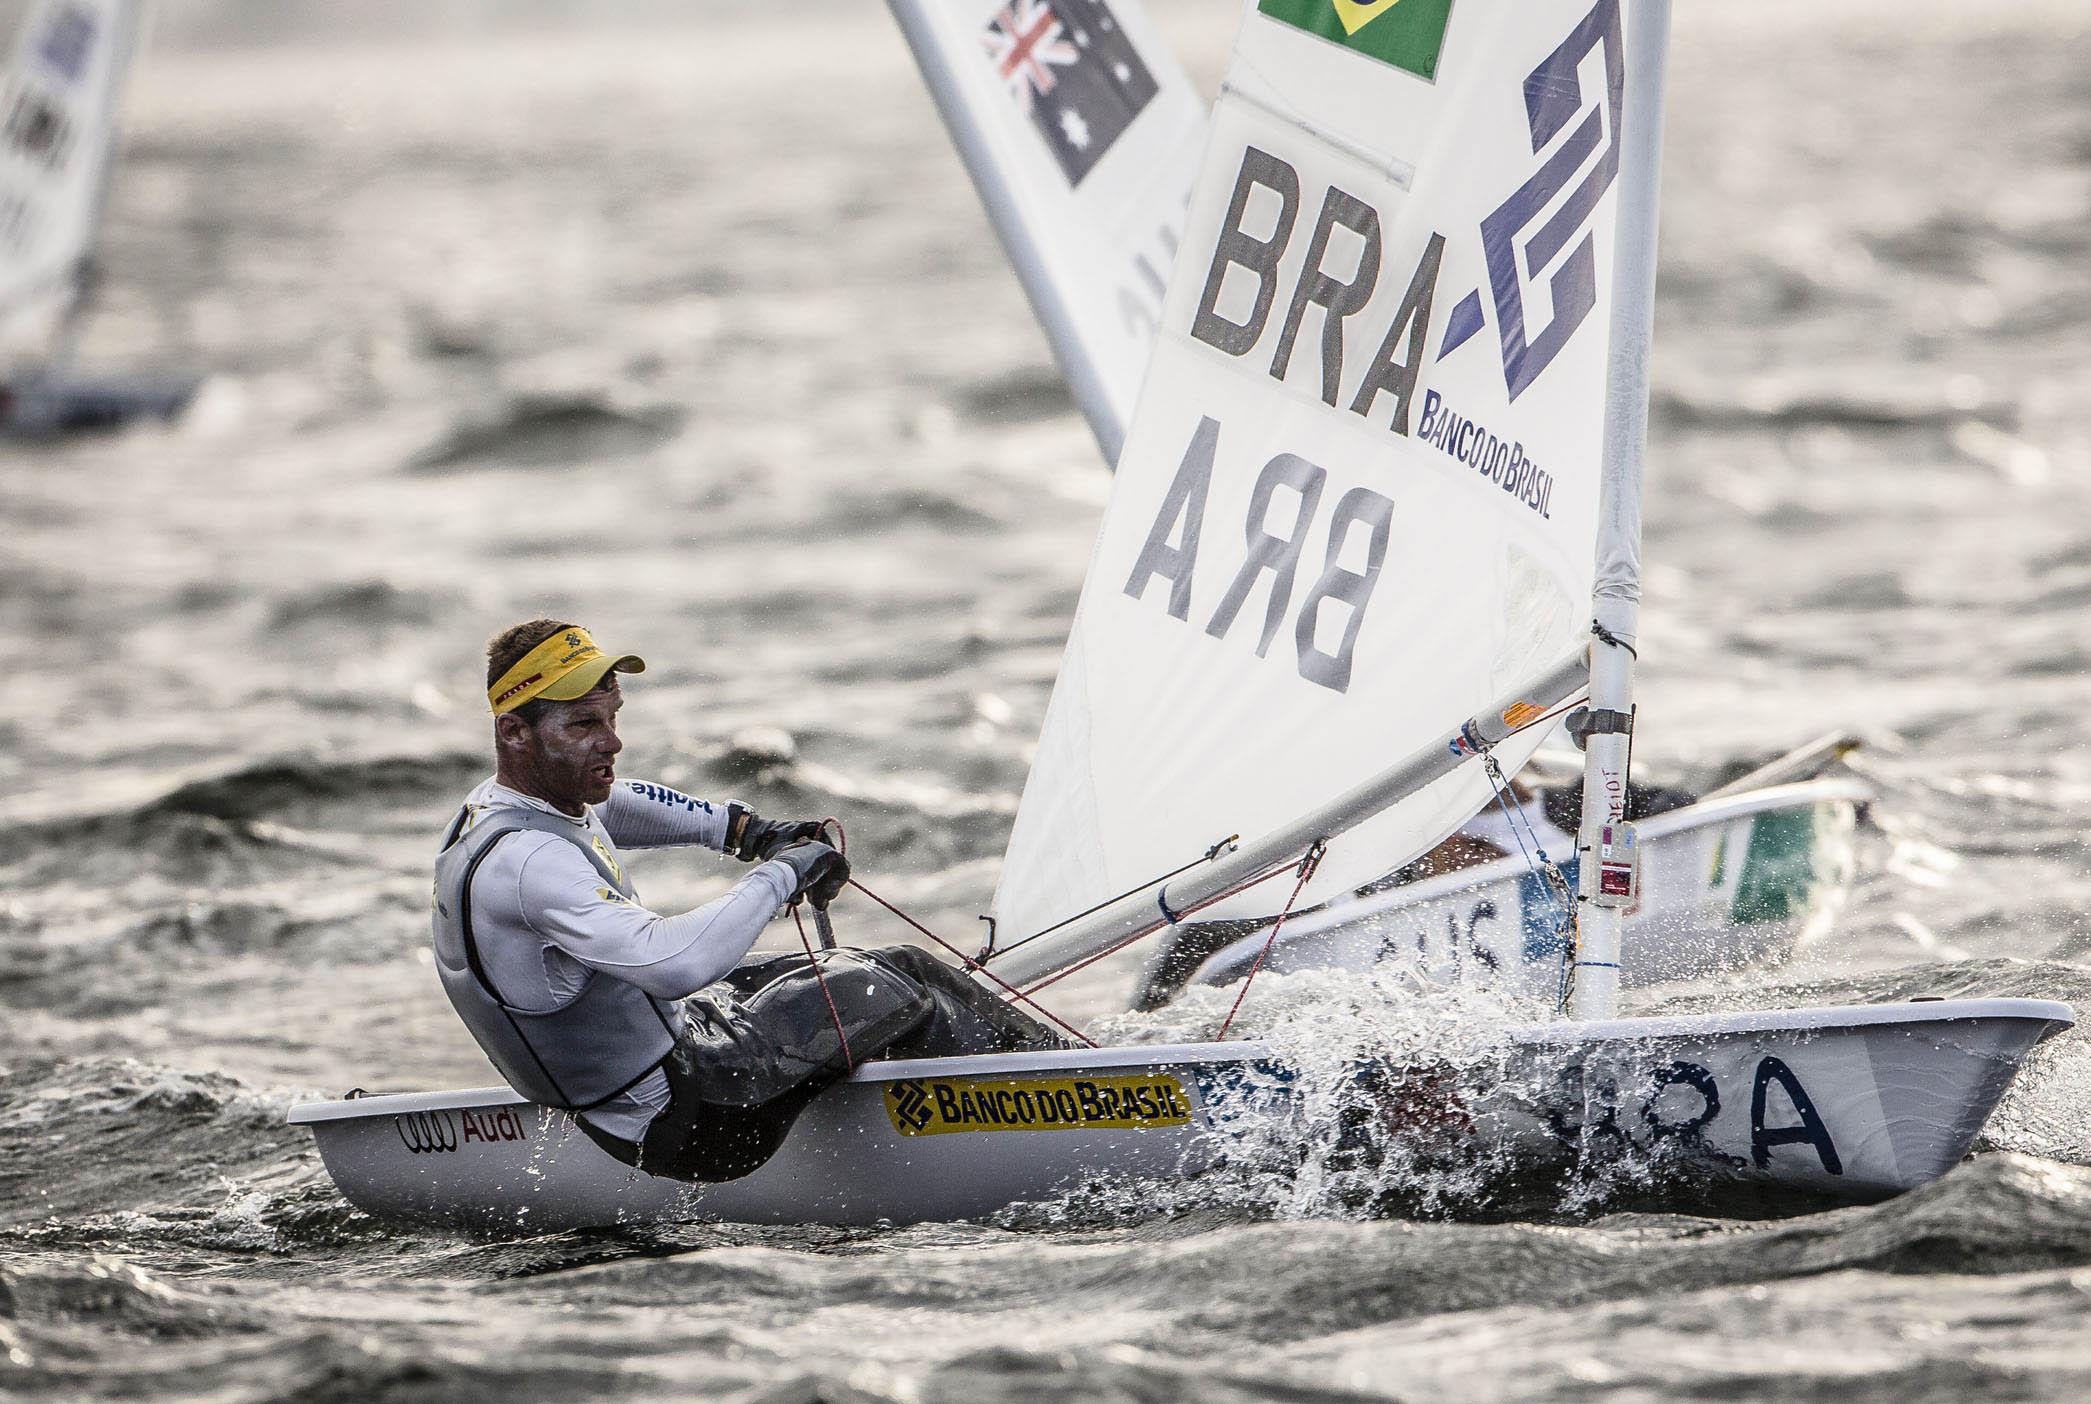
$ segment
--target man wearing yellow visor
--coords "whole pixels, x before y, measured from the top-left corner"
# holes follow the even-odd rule
[[[644,672],[643,659],[602,649],[583,627],[540,618],[503,631],[488,643],[488,700],[493,716],[497,772],[468,796],[437,856],[433,923],[437,972],[460,1017],[509,1084],[532,1101],[572,1111],[588,1136],[617,1159],[651,1173],[689,1180],[725,1180],[753,1171],[777,1148],[803,1105],[856,1061],[879,1056],[927,1056],[1059,1046],[1052,1034],[923,949],[823,951],[818,975],[803,953],[744,961],[757,937],[786,904],[803,900],[825,909],[848,881],[848,861],[822,840],[819,820],[767,821],[739,802],[720,806],[655,783],[616,778],[620,676]],[[724,896],[681,915],[660,915],[639,904],[621,855],[624,848],[705,847],[758,865]]]

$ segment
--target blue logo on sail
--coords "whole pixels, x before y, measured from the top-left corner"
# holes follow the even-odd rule
[[[1602,0],[1523,82],[1534,155],[1543,156],[1539,169],[1482,222],[1481,233],[1500,338],[1506,386],[1513,401],[1539,377],[1598,304],[1594,234],[1587,228],[1599,203],[1617,176],[1624,81],[1624,54],[1618,0]],[[1552,317],[1542,328],[1527,325],[1525,288],[1545,276],[1551,293]],[[1580,70],[1585,58],[1602,51],[1606,85],[1601,93],[1585,93]],[[1466,335],[1446,338],[1446,352],[1479,328],[1478,303],[1470,310],[1464,301],[1454,314]]]

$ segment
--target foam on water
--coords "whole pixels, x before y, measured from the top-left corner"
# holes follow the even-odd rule
[[[1396,1213],[1435,1217],[1507,1210],[1506,1192],[1534,1168],[1476,1131],[1469,1109],[1484,1091],[1500,1095],[1529,1076],[1513,1057],[1512,1031],[1544,1019],[1546,1008],[1502,991],[1435,987],[1390,964],[1364,977],[1323,971],[1260,974],[1243,1000],[1228,1036],[1262,1043],[1270,1061],[1245,1072],[1213,1106],[1219,1168],[1180,1184],[1134,1190],[1106,1187],[1082,1198],[1086,1212],[1222,1211],[1266,1217],[1359,1219]],[[1096,1035],[1107,1042],[1159,1044],[1202,1041],[1214,1036],[1242,991],[1239,985],[1192,988],[1162,1010],[1119,1015],[1100,1024]]]

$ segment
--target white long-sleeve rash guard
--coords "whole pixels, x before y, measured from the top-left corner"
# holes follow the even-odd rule
[[[797,885],[791,865],[775,860],[759,865],[721,898],[679,915],[663,916],[620,896],[572,843],[551,834],[525,831],[502,838],[481,864],[472,882],[472,926],[488,976],[503,1000],[520,1009],[551,1010],[575,996],[593,970],[632,982],[660,999],[681,999],[718,980],[739,962]],[[726,809],[651,782],[619,780],[607,801],[577,818],[489,778],[468,797],[474,825],[501,808],[522,807],[561,817],[621,871],[620,847],[700,846],[724,851],[728,816]],[[669,1099],[666,1076],[656,1071],[624,1095],[585,1115],[601,1130],[636,1142]]]

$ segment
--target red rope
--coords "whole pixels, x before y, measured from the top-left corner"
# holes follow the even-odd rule
[[[848,883],[934,943],[953,955],[969,970],[983,975],[999,987],[1008,1001],[1026,1004],[1042,1017],[1091,1048],[1099,1046],[1083,1032],[1040,1004],[950,943],[944,940],[917,920],[851,877]],[[846,834],[840,820],[830,815],[822,821],[823,826],[832,825],[836,832],[838,850],[846,855]],[[800,929],[802,943],[806,939],[802,923]],[[827,988],[823,979],[822,988],[825,996]]]
[[[805,929],[798,903],[794,902],[791,907],[800,938],[838,1036],[848,1072],[854,1072],[855,1064],[838,1008],[832,997],[818,958]]]
[[[999,987],[1010,1002],[1026,1004],[1045,1019],[1092,1048],[1099,1046],[1084,1033],[1031,998],[1028,993],[1011,984],[976,960],[940,937],[909,915],[852,878],[849,884],[943,949],[955,956],[966,968],[985,977]]]
[[[1326,840],[1318,840],[1299,864],[1299,876],[1294,888],[1277,918],[1249,973],[1245,978],[1234,1002],[1216,1035],[1216,1040],[1224,1040],[1253,982],[1263,965],[1294,905],[1318,866],[1327,847]]]
[[[1165,923],[1140,930],[1102,951],[1084,959],[1026,988],[1025,993],[1030,994],[1047,987],[1119,952],[1174,923]],[[1172,915],[1178,921],[1248,890],[1286,871],[1289,865],[1282,864]]]

